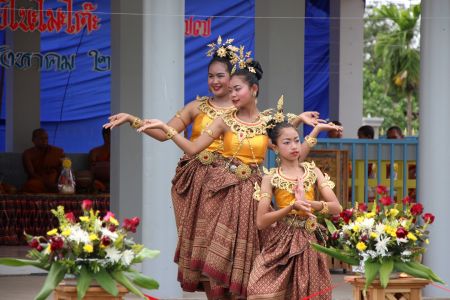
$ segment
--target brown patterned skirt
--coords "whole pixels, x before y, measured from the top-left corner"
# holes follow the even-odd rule
[[[239,179],[238,176],[225,168],[226,162],[221,160],[208,170],[207,179],[203,187],[195,220],[195,231],[191,238],[180,241],[185,249],[180,249],[180,253],[186,253],[179,257],[180,272],[178,278],[184,291],[190,291],[201,290],[202,281],[208,281],[211,288],[211,296],[218,298],[231,294],[242,297],[246,296],[248,281],[253,262],[260,250],[259,235],[256,225],[256,217],[257,203],[253,198],[254,186],[256,182],[260,183],[261,178],[254,168],[250,177],[246,179]]]
[[[316,300],[320,299],[325,300],[331,300],[331,279],[326,261],[325,255],[317,252],[310,247],[310,242],[318,242],[314,233],[309,233],[306,229],[292,226],[284,222],[278,221],[276,226],[271,228],[269,236],[260,255],[256,259],[250,277],[248,288],[248,299],[270,299],[274,300],[297,299],[302,299],[306,297]]]

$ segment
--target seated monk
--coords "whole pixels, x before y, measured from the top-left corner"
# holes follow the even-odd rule
[[[107,192],[109,190],[110,174],[110,129],[103,128],[102,133],[104,144],[98,147],[92,149],[89,154],[89,163],[91,171],[93,175],[94,182],[94,186],[95,190],[103,192]]]
[[[34,147],[25,150],[22,157],[25,170],[28,175],[28,179],[22,188],[23,192],[32,193],[50,193],[57,192],[57,182],[61,169],[62,158],[64,157],[64,153],[63,149],[53,146],[48,144],[48,135],[45,129],[40,128],[33,131],[32,140]]]

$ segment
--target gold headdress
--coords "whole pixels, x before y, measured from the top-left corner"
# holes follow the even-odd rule
[[[223,37],[219,36],[216,43],[211,43],[207,45],[210,49],[208,51],[206,55],[209,57],[214,55],[215,54],[219,57],[223,58],[227,57],[230,61],[236,56],[236,52],[240,49],[235,46],[231,43],[235,40],[233,39],[228,39],[224,42],[222,44],[222,38]]]
[[[284,95],[281,95],[277,103],[277,109],[275,113],[271,116],[271,121],[269,125],[266,127],[271,128],[272,128],[276,126],[276,124],[281,123],[287,120],[290,124],[297,116],[294,114],[290,113],[284,114],[283,110],[284,102]]]
[[[234,55],[230,61],[233,65],[234,65],[231,73],[233,74],[237,69],[238,68],[242,70],[243,69],[247,69],[249,72],[256,73],[256,70],[249,64],[254,60],[251,56],[252,51],[248,51],[244,53],[245,46],[241,45],[238,50],[240,54],[234,53],[232,54]]]

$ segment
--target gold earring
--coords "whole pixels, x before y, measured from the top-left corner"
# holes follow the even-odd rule
[[[253,92],[252,95],[254,97],[256,97],[256,92]]]
[[[278,155],[279,154],[278,151],[274,151],[276,156],[275,161],[278,167],[280,167],[281,161],[281,160]]]

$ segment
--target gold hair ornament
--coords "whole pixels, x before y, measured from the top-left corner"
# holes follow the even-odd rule
[[[233,39],[228,39],[224,42],[222,44],[222,38],[219,34],[219,36],[216,43],[211,43],[207,45],[210,49],[208,50],[206,55],[209,57],[214,56],[215,53],[218,57],[224,58],[227,57],[231,60],[232,59],[236,56],[236,52],[240,49],[235,46],[231,43],[235,40]]]

